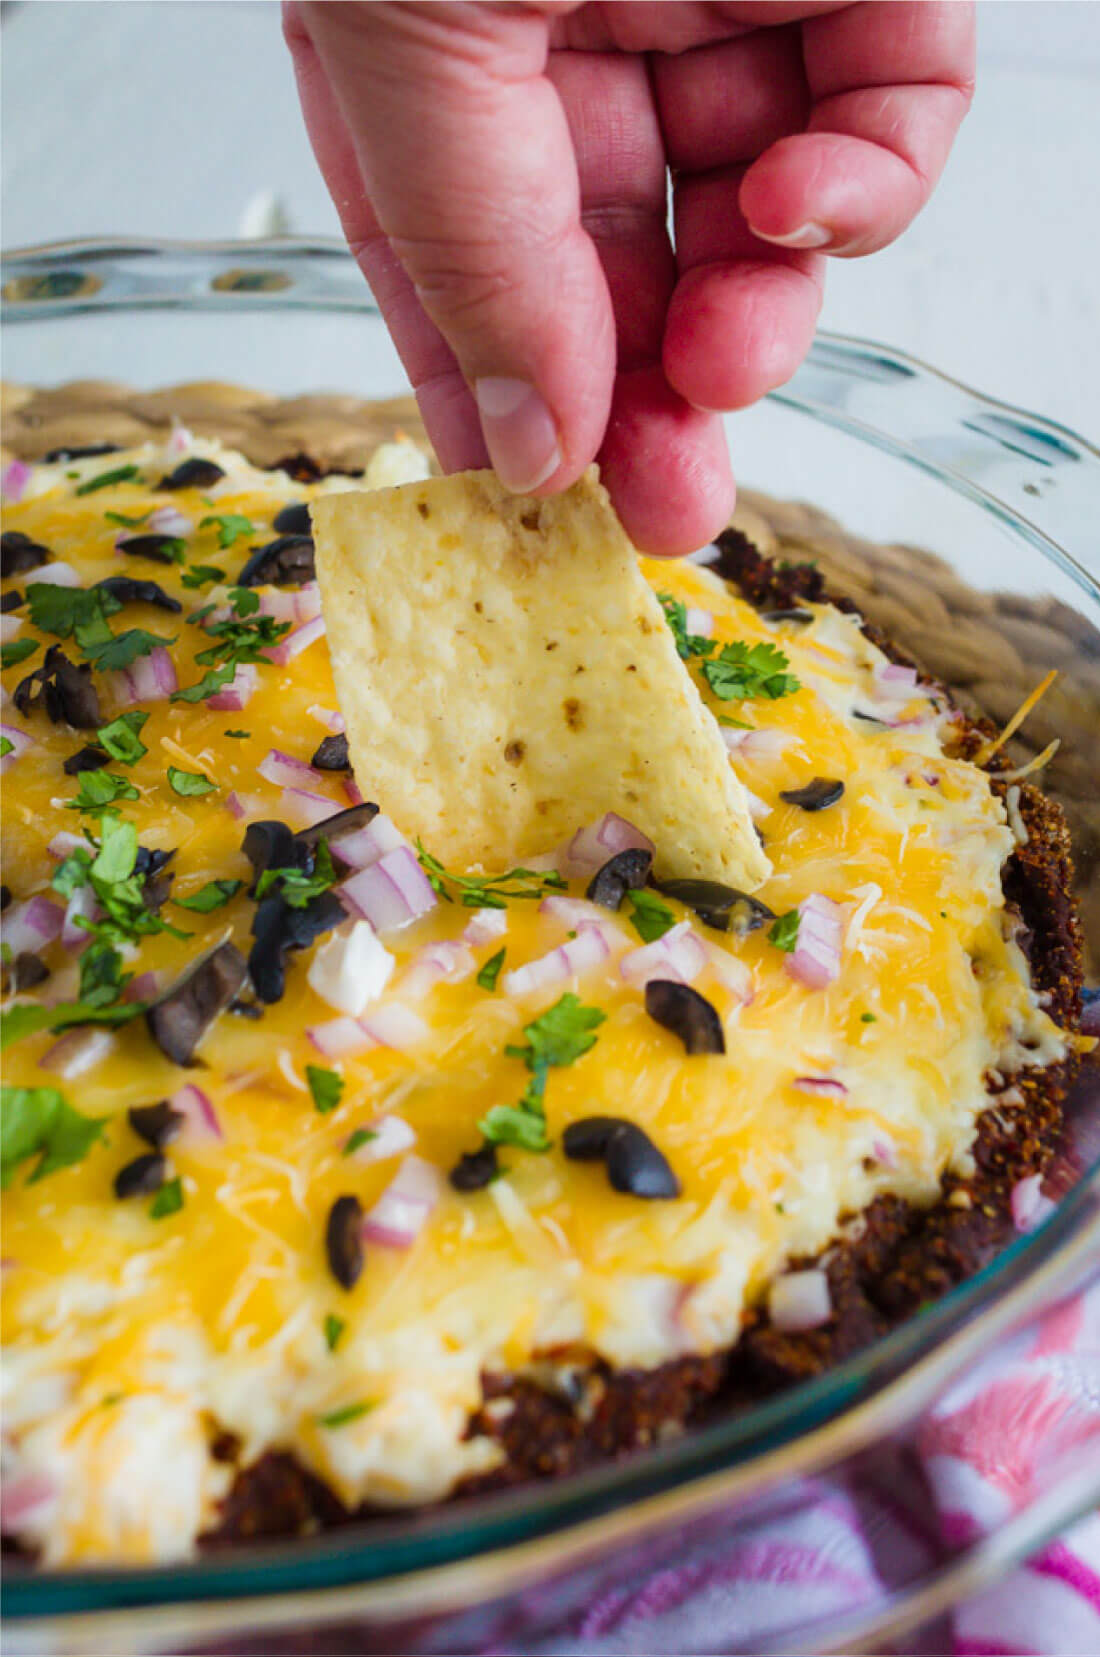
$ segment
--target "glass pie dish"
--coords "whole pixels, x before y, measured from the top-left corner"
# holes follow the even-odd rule
[[[1074,1152],[1061,1159],[1057,1209],[966,1284],[854,1359],[747,1412],[714,1419],[630,1458],[565,1478],[307,1538],[237,1548],[176,1567],[35,1573],[12,1561],[3,1588],[10,1649],[293,1649],[346,1638],[358,1649],[460,1649],[506,1638],[503,1603],[523,1594],[525,1642],[640,1570],[662,1570],[687,1544],[716,1531],[754,1536],[815,1480],[885,1476],[923,1416],[961,1370],[1100,1267],[1100,1135],[1088,1131],[1100,1114],[1094,1071],[1079,1087],[1073,1110]],[[1061,669],[1060,701],[1039,720],[1020,762],[1048,743],[1046,721],[1063,742],[1045,780],[1067,810],[1078,864],[1082,912],[1093,951],[1100,945],[1097,893],[1100,841],[1090,764],[1100,705],[1100,590],[1097,585],[1100,456],[1071,431],[984,398],[886,347],[823,335],[794,383],[729,424],[737,471],[748,485],[740,517],[782,556],[818,559],[831,590],[843,592],[973,703],[1003,723],[1047,667]],[[216,378],[286,395],[339,388],[382,399],[407,391],[400,366],[353,263],[339,245],[285,241],[222,245],[74,244],[13,254],[5,263],[6,378],[19,385],[108,379],[146,387]],[[898,1636],[987,1581],[1097,1500],[1100,1469],[1082,1461],[1055,1469],[1021,1509],[984,1539],[941,1548],[933,1564],[891,1574],[877,1596],[740,1641],[742,1649],[851,1649]]]

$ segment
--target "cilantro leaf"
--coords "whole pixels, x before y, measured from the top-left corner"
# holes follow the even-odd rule
[[[506,956],[506,947],[501,947],[496,953],[487,959],[477,974],[476,981],[479,986],[489,992],[494,991]]]
[[[177,795],[184,797],[200,797],[211,792],[217,791],[217,785],[200,773],[191,773],[170,765],[167,770],[167,778],[170,786]]]
[[[227,904],[244,883],[237,879],[226,879],[212,880],[188,897],[174,897],[172,901],[179,906],[198,913],[209,913]]]
[[[127,778],[102,770],[80,772],[80,789],[77,796],[65,803],[68,809],[83,811],[96,811],[120,799],[137,799],[140,791]]]
[[[237,617],[244,618],[254,615],[259,611],[260,603],[259,594],[251,587],[233,586],[229,591],[228,597],[231,608]]]
[[[61,639],[67,638],[81,630],[95,638],[109,632],[105,626],[106,618],[122,609],[122,604],[113,594],[102,588],[73,588],[45,582],[33,582],[27,587],[26,598],[34,626]]]
[[[131,628],[117,635],[108,634],[107,638],[92,641],[79,637],[85,658],[101,671],[115,671],[127,668],[138,658],[148,655],[161,646],[168,646],[176,642],[176,638],[157,635],[141,628]]]
[[[170,700],[194,703],[202,700],[220,690],[234,678],[236,671],[235,663],[227,666],[208,670],[201,680],[194,685],[172,693]]]
[[[93,882],[117,884],[132,875],[135,866],[137,851],[137,830],[133,823],[123,820],[114,813],[101,818],[99,849],[88,873]]]
[[[177,1176],[172,1179],[164,1182],[156,1193],[148,1211],[151,1218],[155,1220],[168,1217],[180,1211],[184,1205],[184,1199],[181,1178]]]
[[[72,896],[74,892],[87,883],[88,875],[93,859],[93,851],[78,846],[60,863],[51,880],[51,887],[67,900]]]
[[[330,1352],[335,1350],[346,1327],[346,1322],[334,1314],[328,1313],[324,1320],[324,1335],[327,1347]]]
[[[240,740],[246,740],[251,738],[252,733],[244,730],[231,730],[227,729],[222,733],[228,738]]]
[[[89,1006],[107,1006],[118,1000],[130,976],[122,974],[122,955],[111,943],[98,939],[92,941],[80,956],[80,985],[79,1000]]]
[[[122,714],[97,730],[97,740],[110,756],[120,763],[132,765],[149,751],[141,740],[140,733],[150,714],[136,710]]]
[[[146,512],[132,516],[109,510],[105,512],[104,517],[106,522],[126,528],[138,528],[144,525],[152,514],[153,508],[149,508]]]
[[[674,912],[654,893],[645,888],[630,890],[627,895],[632,905],[629,920],[644,943],[650,943],[663,936],[675,923]]]
[[[305,1073],[315,1107],[320,1114],[327,1114],[337,1107],[343,1094],[345,1083],[343,1076],[335,1070],[307,1064]]]
[[[677,651],[682,659],[687,660],[694,656],[708,656],[716,649],[716,641],[699,635],[688,635],[687,630],[687,606],[668,592],[657,595],[674,638]]]
[[[0,736],[0,757],[5,757],[14,751],[14,744],[7,736]]]
[[[201,564],[197,564],[190,567],[181,573],[181,581],[184,587],[191,589],[198,589],[205,584],[223,581],[226,577],[226,571],[216,566]]]
[[[0,1115],[0,1185],[7,1189],[21,1165],[33,1156],[40,1158],[26,1183],[33,1183],[60,1169],[80,1162],[96,1141],[104,1138],[103,1119],[84,1116],[69,1105],[60,1091],[53,1088],[27,1088],[4,1084],[2,1088],[2,1111]]]
[[[607,1014],[599,1008],[585,1006],[575,994],[567,992],[543,1014],[524,1027],[524,1035],[529,1039],[524,1047],[510,1046],[505,1049],[510,1055],[522,1058],[533,1073],[547,1066],[563,1066],[571,1064],[594,1046],[597,1039],[592,1032],[606,1020]]]
[[[350,1135],[343,1148],[342,1155],[346,1157],[351,1155],[364,1145],[376,1139],[378,1135],[376,1131],[359,1127]]]
[[[48,1029],[58,1031],[87,1024],[110,1026],[123,1024],[145,1012],[148,1003],[138,1001],[117,1003],[111,1006],[100,1007],[77,1001],[48,1006],[17,1003],[0,1010],[0,1051],[29,1036]]]
[[[477,877],[456,875],[450,872],[417,839],[417,848],[419,860],[435,892],[446,901],[454,901],[454,895],[448,889],[449,884],[455,888],[464,906],[503,909],[509,900],[542,898],[548,890],[562,890],[568,888],[565,879],[555,871],[545,872],[518,867],[498,876]]]
[[[800,690],[800,681],[787,671],[790,664],[784,653],[772,644],[762,643],[751,646],[742,641],[735,641],[722,647],[717,657],[702,664],[702,672],[710,688],[721,701],[761,697],[776,699]]]
[[[337,877],[327,843],[321,838],[315,848],[314,867],[311,873],[295,868],[269,868],[260,875],[255,892],[257,902],[274,888],[291,908],[304,908],[315,898],[335,884]]]
[[[769,930],[768,937],[777,948],[786,953],[792,953],[797,946],[800,926],[800,917],[798,909],[792,909],[777,918]]]
[[[477,1124],[479,1132],[491,1143],[497,1145],[509,1145],[533,1152],[546,1152],[552,1144],[547,1136],[544,1116],[527,1111],[521,1106],[498,1104],[493,1106]]]
[[[29,638],[23,638],[8,641],[0,645],[0,666],[6,668],[17,665],[29,658],[39,646],[39,641]]]
[[[232,547],[237,539],[244,535],[254,534],[254,525],[245,515],[231,513],[227,514],[212,514],[200,519],[199,529],[215,525],[219,533],[219,545],[222,550]]]
[[[140,470],[136,464],[128,464],[113,469],[90,478],[78,485],[74,492],[75,496],[83,496],[113,485],[137,478]]]
[[[365,1401],[347,1405],[341,1408],[323,1415],[316,1416],[315,1420],[318,1425],[325,1428],[337,1428],[357,1419],[369,1412],[375,1407],[374,1403]]]

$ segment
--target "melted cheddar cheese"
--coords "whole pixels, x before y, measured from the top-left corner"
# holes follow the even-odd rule
[[[815,892],[843,907],[840,975],[823,990],[800,984],[764,928],[745,936],[715,933],[670,899],[670,908],[751,974],[751,1000],[734,996],[711,965],[695,982],[723,1019],[726,1055],[690,1057],[619,972],[621,954],[640,945],[622,913],[610,958],[564,984],[519,999],[466,980],[439,984],[414,1003],[427,1033],[405,1052],[379,1047],[334,1061],[319,1057],[306,1032],[336,1017],[306,978],[318,945],[290,958],[286,995],[255,1021],[224,1013],[200,1045],[201,1068],[181,1072],[155,1047],[141,1019],[111,1034],[95,1064],[68,1082],[48,1069],[54,1035],[31,1035],[7,1050],[6,1081],[30,1088],[56,1084],[81,1113],[107,1118],[105,1138],[77,1163],[32,1184],[21,1169],[4,1200],[3,1403],[9,1480],[25,1494],[14,1529],[49,1562],[181,1559],[215,1518],[233,1471],[210,1454],[218,1434],[235,1435],[242,1465],[273,1448],[290,1449],[350,1504],[430,1502],[499,1458],[494,1442],[463,1436],[485,1372],[524,1372],[549,1348],[594,1352],[616,1366],[649,1366],[736,1342],[743,1313],[795,1256],[814,1255],[880,1193],[932,1203],[947,1169],[965,1170],[989,1071],[1060,1058],[1064,1040],[1039,1004],[1006,920],[1000,873],[1014,837],[984,772],[952,755],[953,715],[917,687],[898,726],[869,723],[883,658],[851,616],[814,604],[811,622],[766,621],[700,564],[641,561],[654,587],[712,615],[715,639],[778,644],[802,688],[777,700],[706,701],[716,714],[785,738],[742,743],[730,760],[750,792],[775,873],[756,895],[781,915]],[[230,935],[247,954],[252,911],[241,841],[246,820],[281,816],[280,790],[256,772],[271,747],[309,761],[336,701],[323,638],[282,667],[259,665],[257,690],[240,714],[164,699],[146,703],[145,755],[124,771],[140,795],[117,805],[146,846],[174,851],[176,896],[228,876],[244,883],[234,899],[207,916],[165,904],[164,914],[189,937],[150,936],[127,967],[168,983],[207,946]],[[4,525],[44,543],[87,583],[113,573],[153,577],[185,604],[182,616],[131,604],[116,624],[170,634],[181,685],[201,677],[193,657],[206,641],[186,615],[210,596],[181,586],[179,570],[120,557],[107,515],[148,512],[151,486],[180,459],[179,444],[38,467]],[[152,495],[190,518],[186,559],[236,572],[283,505],[331,488],[376,486],[426,473],[411,444],[380,449],[365,479],[303,486],[200,439],[187,452],[215,458],[227,474],[214,488]],[[502,1149],[503,1177],[477,1193],[452,1190],[445,1174],[480,1141],[476,1124],[492,1104],[517,1102],[528,1075],[507,1046],[567,988],[607,1015],[591,1052],[548,1075],[549,1153]],[[410,1248],[368,1243],[365,1270],[348,1292],[326,1264],[324,1220],[337,1196],[353,1193],[367,1210],[393,1178],[400,1158],[344,1153],[350,1136],[385,1117],[401,1118],[441,1177],[440,1201]],[[5,879],[18,900],[50,889],[52,837],[80,826],[62,761],[92,736],[6,706],[3,718],[35,738],[4,775]],[[114,1175],[143,1150],[125,1111],[169,1096],[190,1080],[208,1093],[224,1137],[180,1136],[167,1150],[185,1200],[178,1212],[154,1220],[148,1199],[116,1199]],[[683,1187],[679,1200],[645,1202],[612,1190],[600,1164],[566,1160],[560,1136],[570,1122],[600,1113],[636,1121],[668,1158]],[[509,971],[565,942],[565,927],[530,901],[508,905],[504,934],[476,948],[478,966],[504,945]],[[377,1005],[401,1003],[408,965],[428,941],[459,938],[471,912],[443,902],[413,925],[382,938],[397,963]],[[345,1080],[337,1109],[318,1112],[304,1079],[306,1063],[334,1064]],[[823,775],[845,781],[840,803],[812,814],[779,798]],[[30,999],[73,997],[77,970],[58,942],[45,954],[53,973]],[[218,787],[202,798],[179,798],[165,780],[168,765],[206,774]],[[222,551],[212,513],[243,515],[253,531]],[[137,477],[82,495],[80,482],[127,464]],[[814,1096],[793,1085],[807,1075],[843,1082],[843,1096]],[[326,773],[308,786],[346,807],[342,779]],[[42,652],[3,675],[7,693],[42,660]],[[101,680],[104,720],[119,712]]]

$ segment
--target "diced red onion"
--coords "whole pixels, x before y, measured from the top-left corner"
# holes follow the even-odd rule
[[[335,814],[338,805],[331,798],[299,787],[285,787],[279,798],[279,814],[294,828],[309,827]]]
[[[141,533],[157,533],[176,538],[187,537],[194,529],[193,520],[173,505],[166,505],[153,510]]]
[[[259,598],[259,613],[271,617],[277,621],[295,623],[302,619],[311,619],[298,617],[295,590],[271,587],[263,590]]]
[[[747,801],[750,815],[754,823],[766,820],[771,814],[773,808],[746,786],[742,783]]]
[[[374,1163],[408,1151],[416,1142],[415,1130],[403,1119],[397,1116],[385,1115],[369,1124],[373,1137],[346,1154],[352,1159],[364,1163]]]
[[[13,1536],[24,1530],[34,1515],[38,1515],[57,1499],[59,1487],[49,1473],[37,1468],[6,1475],[0,1487],[0,1528],[6,1536]]]
[[[85,1027],[67,1031],[47,1051],[39,1061],[39,1066],[67,1080],[73,1080],[98,1065],[116,1045],[116,1039],[112,1032],[104,1028]]]
[[[700,608],[688,605],[685,610],[685,631],[690,636],[709,638],[713,636],[714,618],[712,613]]]
[[[640,987],[653,978],[667,978],[689,983],[703,971],[708,958],[702,942],[692,931],[691,923],[685,920],[672,928],[660,938],[625,955],[620,962],[620,973],[627,981]]]
[[[1038,1228],[1056,1208],[1056,1204],[1041,1192],[1042,1176],[1032,1175],[1017,1182],[1013,1187],[1010,1199],[1014,1227],[1020,1232],[1029,1232]]]
[[[233,791],[225,798],[224,806],[237,821],[263,816],[266,809],[264,802],[253,796]]]
[[[872,1142],[872,1155],[874,1160],[891,1169],[897,1168],[898,1164],[897,1149],[893,1141],[884,1136],[878,1136]]]
[[[586,900],[573,898],[560,894],[552,894],[541,900],[538,912],[557,921],[568,929],[575,929],[587,924],[598,924],[607,920],[607,909]]]
[[[402,848],[412,849],[410,844],[385,813],[378,813],[365,827],[341,838],[332,845],[333,853],[348,866],[354,869],[364,869],[377,862],[385,853]]]
[[[12,613],[0,614],[0,643],[7,643],[15,639],[21,630],[24,618]]]
[[[38,894],[11,907],[0,924],[0,935],[14,957],[25,952],[36,953],[54,941],[62,931],[67,912],[42,894]]]
[[[332,734],[343,734],[346,729],[346,723],[342,714],[335,710],[329,710],[315,703],[307,709],[307,713],[321,724]]]
[[[212,1103],[205,1092],[193,1084],[184,1084],[169,1100],[170,1107],[185,1116],[186,1122],[183,1131],[198,1139],[224,1139],[224,1133]]]
[[[392,974],[395,963],[394,958],[384,947],[368,922],[360,920],[330,936],[315,952],[307,973],[308,982],[317,995],[338,1011],[351,1017],[357,1017],[382,993]]]
[[[32,476],[32,466],[17,458],[8,463],[0,477],[0,492],[4,500],[14,503],[20,501]]]
[[[361,1028],[376,1044],[399,1051],[405,1051],[425,1041],[430,1035],[430,1029],[415,1011],[399,1002],[392,1001],[358,1020]]]
[[[412,848],[404,844],[387,852],[375,862],[352,875],[338,890],[338,895],[350,912],[370,921],[378,932],[400,929],[436,906],[436,896]]]
[[[155,1001],[160,993],[160,982],[158,974],[154,971],[147,971],[131,979],[123,991],[123,1000],[149,1002]]]
[[[876,666],[873,676],[878,696],[884,700],[909,701],[918,689],[918,677],[915,669],[891,662]]]
[[[464,943],[452,941],[438,941],[427,946],[417,954],[401,981],[400,988],[403,994],[421,998],[438,982],[458,983],[472,974],[476,966],[476,960],[470,948]]]
[[[788,1273],[772,1282],[768,1297],[768,1308],[773,1326],[781,1332],[792,1333],[820,1327],[830,1319],[833,1310],[827,1274],[820,1267]]]
[[[5,754],[0,762],[0,773],[5,772],[30,748],[35,745],[35,738],[20,728],[5,723],[0,725],[0,732],[12,745],[12,751]]]
[[[841,960],[842,912],[835,903],[820,894],[812,894],[798,906],[799,930],[796,949],[786,957],[785,967],[789,975],[809,988],[822,989],[839,976]]]
[[[839,1099],[846,1099],[849,1091],[846,1085],[834,1078],[807,1076],[802,1076],[794,1078],[793,1087],[808,1094]]]
[[[415,1241],[439,1199],[441,1183],[438,1171],[429,1163],[414,1155],[409,1155],[403,1161],[396,1176],[365,1216],[362,1229],[366,1241],[385,1246],[408,1247]]]
[[[206,706],[213,711],[239,712],[244,709],[257,687],[259,679],[259,669],[254,663],[245,663],[237,666],[233,678],[217,692],[206,699]]]
[[[55,560],[27,571],[23,578],[27,587],[36,584],[45,584],[69,587],[76,587],[82,585],[82,578],[78,571],[70,565],[60,560]]]
[[[299,654],[325,635],[326,629],[323,616],[318,616],[290,633],[278,643],[265,651],[265,659],[277,665],[286,665]]]
[[[337,1058],[363,1052],[377,1044],[356,1020],[350,1017],[341,1017],[321,1025],[308,1028],[306,1034],[317,1050],[329,1058]]]
[[[281,788],[306,788],[321,780],[320,774],[306,762],[277,749],[271,749],[257,767],[258,773],[267,781]]]
[[[475,946],[483,945],[502,937],[508,930],[508,918],[506,909],[481,908],[475,911],[464,929],[462,936],[465,941]]]
[[[91,940],[91,934],[77,923],[78,919],[95,920],[101,912],[99,904],[90,885],[84,885],[72,893],[65,911],[61,934],[62,946],[72,953],[82,951]]]
[[[48,854],[58,860],[62,860],[69,856],[77,849],[89,849],[89,843],[85,837],[71,831],[59,831],[50,841],[47,846]]]
[[[149,655],[136,659],[130,667],[111,675],[112,686],[117,700],[124,704],[168,699],[178,688],[178,680],[173,660],[167,648],[159,645]]]
[[[752,972],[746,963],[726,949],[707,940],[704,945],[711,970],[727,990],[743,1004],[748,1004],[754,999],[755,987]]]
[[[345,778],[342,782],[342,789],[350,805],[355,806],[365,804],[364,797],[353,778]]]
[[[741,730],[723,725],[720,732],[728,750],[739,753],[748,760],[766,762],[779,758],[790,745],[798,743],[799,739],[795,733],[774,728],[764,728],[749,730]]]
[[[547,954],[503,975],[501,986],[505,993],[512,996],[521,996],[540,990],[598,966],[611,955],[612,941],[605,926],[589,922],[581,927],[576,936]]]
[[[616,813],[608,812],[594,825],[583,828],[576,833],[563,852],[563,872],[594,872],[618,852],[637,847],[656,853],[654,843],[631,823]]]

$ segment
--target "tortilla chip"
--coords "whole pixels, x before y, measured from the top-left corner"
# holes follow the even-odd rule
[[[569,491],[547,500],[510,495],[487,470],[373,491],[332,494],[312,502],[317,569],[336,684],[357,780],[405,832],[456,871],[498,870],[546,852],[609,810],[621,814],[654,840],[659,875],[708,877],[751,890],[771,872],[717,727],[679,657],[658,601],[593,469]]]

